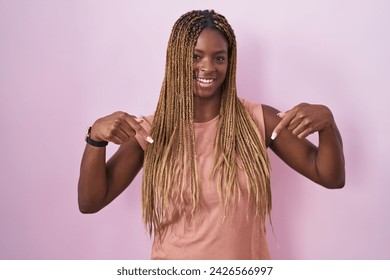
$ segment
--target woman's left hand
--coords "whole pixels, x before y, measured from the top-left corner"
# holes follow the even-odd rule
[[[270,139],[274,140],[284,128],[288,129],[293,134],[302,139],[313,133],[321,131],[331,126],[334,121],[332,113],[329,108],[323,105],[318,105],[305,103],[301,103],[290,110],[277,114],[282,119],[275,128]]]

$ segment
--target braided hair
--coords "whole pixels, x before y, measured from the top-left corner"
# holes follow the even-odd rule
[[[222,94],[218,127],[214,147],[214,167],[209,176],[216,178],[217,189],[224,206],[224,215],[226,215],[230,200],[240,193],[237,177],[237,168],[242,169],[245,173],[249,198],[254,200],[256,214],[264,217],[271,212],[271,199],[269,161],[266,151],[265,144],[255,123],[239,99],[236,92],[236,68],[237,52],[235,34],[225,17],[211,10],[187,12],[179,18],[174,25],[169,39],[166,56],[165,76],[162,85],[159,99],[152,126],[151,136],[156,141],[145,150],[142,195],[143,218],[150,234],[157,233],[168,208],[173,204],[181,208],[184,203],[184,190],[190,194],[191,217],[196,210],[199,199],[200,184],[198,175],[193,122],[194,110],[193,95],[194,91],[193,78],[193,52],[200,33],[206,28],[218,30],[224,37],[228,44],[228,68],[225,80],[222,86]]]

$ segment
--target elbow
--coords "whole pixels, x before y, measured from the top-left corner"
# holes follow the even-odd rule
[[[92,208],[88,207],[84,205],[80,205],[79,203],[79,209],[80,213],[85,214],[92,214],[98,212],[98,211]]]
[[[80,213],[85,214],[93,214],[98,212],[98,210],[97,210],[83,206],[80,206],[79,204],[79,209]]]
[[[338,189],[344,188],[345,184],[345,176],[344,176],[337,186]]]
[[[78,205],[79,211],[83,214],[91,214],[96,213],[102,209],[102,205],[104,204],[104,198],[95,193],[87,191],[84,190],[87,188],[83,188],[79,183],[78,190]]]
[[[101,207],[98,207],[96,203],[89,202],[87,201],[83,201],[79,198],[78,202],[78,206],[79,210],[82,214],[91,214],[99,212],[101,209]]]
[[[331,184],[325,185],[323,186],[329,189],[340,189],[344,188],[345,184],[345,181],[339,181],[341,182],[336,182]]]
[[[99,212],[100,209],[96,209],[91,207],[80,206],[79,204],[79,209],[80,213],[85,214],[93,214]]]
[[[342,189],[345,185],[346,178],[346,174],[344,164],[343,165],[332,169],[327,172],[321,172],[321,173],[317,171],[317,183],[318,183],[322,186],[328,189]]]
[[[343,174],[337,177],[338,178],[333,178],[333,180],[330,180],[321,184],[322,186],[328,189],[340,189],[344,188],[345,184],[345,174]]]

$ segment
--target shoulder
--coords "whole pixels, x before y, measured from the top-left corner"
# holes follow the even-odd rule
[[[266,136],[265,131],[264,114],[263,109],[263,105],[259,103],[254,102],[244,99],[241,98],[239,99],[244,107],[252,118],[263,137],[264,140]]]
[[[268,147],[271,141],[271,136],[273,131],[277,125],[280,121],[281,120],[278,115],[277,115],[280,111],[271,106],[263,104],[262,106],[263,110],[265,129],[266,140],[266,144]]]
[[[240,98],[241,103],[245,108],[252,118],[257,119],[261,119],[259,120],[263,121],[263,105],[259,103],[254,102],[244,99]]]
[[[141,118],[145,121],[142,124],[143,127],[149,131],[151,130],[153,121],[154,119],[154,115],[147,115],[149,116],[144,116]]]
[[[269,146],[271,140],[271,136],[274,129],[280,121],[280,119],[277,115],[280,111],[271,106],[250,101],[243,99],[239,99],[243,105],[247,110],[256,123],[264,137],[267,146]]]
[[[246,99],[241,98],[239,99],[243,105],[248,111],[251,115],[254,114],[258,114],[263,113],[262,104],[253,102]]]
[[[146,130],[146,132],[150,134],[152,129],[152,125],[154,117],[154,115],[151,115],[147,116],[143,116],[141,117],[143,121],[140,125]],[[137,141],[143,150],[145,151],[148,145],[148,143],[140,134],[136,133],[135,137]]]
[[[277,119],[277,115],[280,111],[271,106],[264,104],[254,102],[241,98],[239,99],[243,105],[248,111],[251,115],[261,115],[264,119],[265,122],[268,122],[270,120]]]

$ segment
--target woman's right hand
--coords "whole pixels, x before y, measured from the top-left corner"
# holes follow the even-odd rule
[[[141,124],[145,119],[136,117],[123,112],[116,112],[112,114],[98,119],[93,125],[90,132],[90,138],[96,141],[107,141],[122,145],[117,150],[106,163],[106,150],[101,148],[97,148],[90,145],[86,145],[81,163],[78,187],[78,200],[79,208],[82,213],[95,213],[106,206],[127,188],[131,183],[142,167],[143,162],[144,152],[138,141],[134,136],[137,134],[146,139],[150,144],[153,140]]]
[[[112,114],[99,119],[92,125],[90,137],[96,141],[105,141],[112,142],[116,144],[121,144],[128,141],[132,137],[134,137],[136,133],[142,136],[148,143],[153,143],[153,139],[151,137],[144,128],[140,125],[144,120],[128,114],[125,112],[120,112],[120,111]]]

